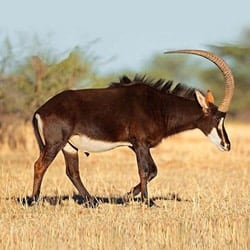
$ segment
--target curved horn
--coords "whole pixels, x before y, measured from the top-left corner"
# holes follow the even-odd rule
[[[234,92],[234,78],[231,70],[227,63],[221,58],[218,56],[210,52],[202,50],[177,50],[173,51],[168,51],[164,53],[181,53],[198,55],[203,57],[211,61],[212,62],[219,68],[223,75],[225,84],[225,94],[223,100],[222,99],[220,106],[219,104],[218,110],[222,112],[227,112]]]

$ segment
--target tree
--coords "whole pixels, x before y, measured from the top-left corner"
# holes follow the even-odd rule
[[[88,79],[92,79],[95,74],[92,69],[92,65],[89,60],[85,55],[84,51],[78,48],[74,48],[67,56],[67,57],[60,60],[55,60],[52,62],[45,59],[48,57],[47,51],[44,57],[41,50],[38,55],[31,55],[24,58],[22,62],[19,61],[19,64],[12,68],[8,74],[4,70],[0,76],[0,108],[1,114],[19,114],[20,117],[25,118],[30,118],[35,109],[50,97],[63,90],[76,87],[80,82],[89,83]],[[3,60],[1,69],[6,65],[6,60]]]
[[[150,76],[158,78],[174,79],[177,82],[181,82],[193,87],[197,87],[205,91],[209,89],[213,92],[217,105],[224,95],[224,83],[222,75],[218,69],[218,68],[209,62],[193,56],[181,54],[183,55],[155,55],[146,63],[146,67],[143,68],[143,72],[145,72]],[[238,44],[223,44],[219,46],[213,45],[208,46],[208,50],[212,51],[225,59],[232,69],[235,79],[235,93],[230,108],[229,113],[238,117],[243,116],[246,118],[250,119],[250,79],[249,75],[250,63],[250,29],[246,29],[242,34],[239,40]]]
[[[197,62],[196,62],[192,60],[193,58],[189,56],[185,55],[176,54],[174,55],[168,55],[166,54],[158,55],[159,54],[155,55],[147,62],[145,67],[143,67],[142,71],[146,73],[149,76],[155,78],[163,78],[167,80],[174,80],[176,83],[179,82],[185,83],[189,85],[196,86],[198,85],[196,75],[195,77],[195,72],[192,70],[197,67]]]

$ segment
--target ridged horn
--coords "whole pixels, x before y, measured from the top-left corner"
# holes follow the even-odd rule
[[[218,105],[218,110],[225,113],[229,110],[229,106],[234,92],[234,77],[230,68],[226,62],[220,57],[210,52],[202,50],[173,50],[175,51],[170,51],[164,52],[165,54],[170,53],[181,53],[198,55],[207,59],[214,63],[220,70],[222,73],[224,78],[225,86],[225,92],[224,97],[219,106]]]

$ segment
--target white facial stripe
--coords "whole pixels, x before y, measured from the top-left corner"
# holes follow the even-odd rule
[[[117,147],[124,146],[132,146],[131,143],[127,142],[111,142],[98,140],[92,139],[84,135],[73,135],[69,140],[70,144],[71,144],[78,149],[84,152],[90,152],[88,153],[95,152],[101,152],[110,150]],[[69,145],[71,148],[73,147]]]
[[[224,118],[221,118],[218,125],[218,130],[219,130],[221,135],[221,139],[224,145],[228,144],[227,143],[225,137],[225,133],[223,127],[224,122]]]
[[[213,128],[210,133],[209,135],[208,133],[208,137],[210,140],[211,141],[221,150],[224,150],[221,144],[221,139],[218,134],[217,131],[217,129],[215,128]]]
[[[224,125],[224,117],[222,117],[219,121],[217,128],[213,128],[209,134],[208,133],[208,137],[220,150],[225,151],[229,151],[230,149],[230,143],[227,137],[226,130],[225,132]]]
[[[221,118],[218,125],[218,130],[219,128],[222,132],[223,128],[224,118]]]
[[[43,131],[43,122],[39,114],[37,112],[35,116],[35,117],[37,120],[38,126],[38,130],[42,140],[42,141],[45,146],[45,141]]]

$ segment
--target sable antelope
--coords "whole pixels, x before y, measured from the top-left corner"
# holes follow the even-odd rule
[[[141,199],[150,205],[153,203],[148,199],[147,184],[157,175],[157,168],[151,155],[150,148],[154,147],[160,143],[162,139],[180,132],[191,129],[198,128],[221,150],[230,151],[230,142],[224,126],[224,120],[234,92],[234,80],[233,75],[229,67],[223,59],[207,51],[195,50],[179,50],[165,53],[183,53],[199,55],[216,64],[223,74],[225,83],[225,95],[218,108],[214,103],[214,98],[210,91],[205,95],[197,89],[189,88],[180,84],[173,88],[172,83],[163,80],[153,81],[148,80],[144,77],[136,77],[132,80],[125,76],[117,83],[112,83],[109,87],[102,89],[68,90],[60,93],[51,98],[34,113],[33,120],[33,127],[40,151],[40,155],[34,165],[34,181],[32,197],[37,200],[39,196],[41,184],[45,171],[61,149],[65,159],[66,173],[80,194],[90,206],[95,206],[95,200],[89,193],[82,183],[79,173],[78,151],[82,151],[88,154],[94,152],[101,152],[121,146],[128,146],[134,151],[136,156],[140,180],[139,184],[133,187],[126,197],[133,197],[141,193]]]

